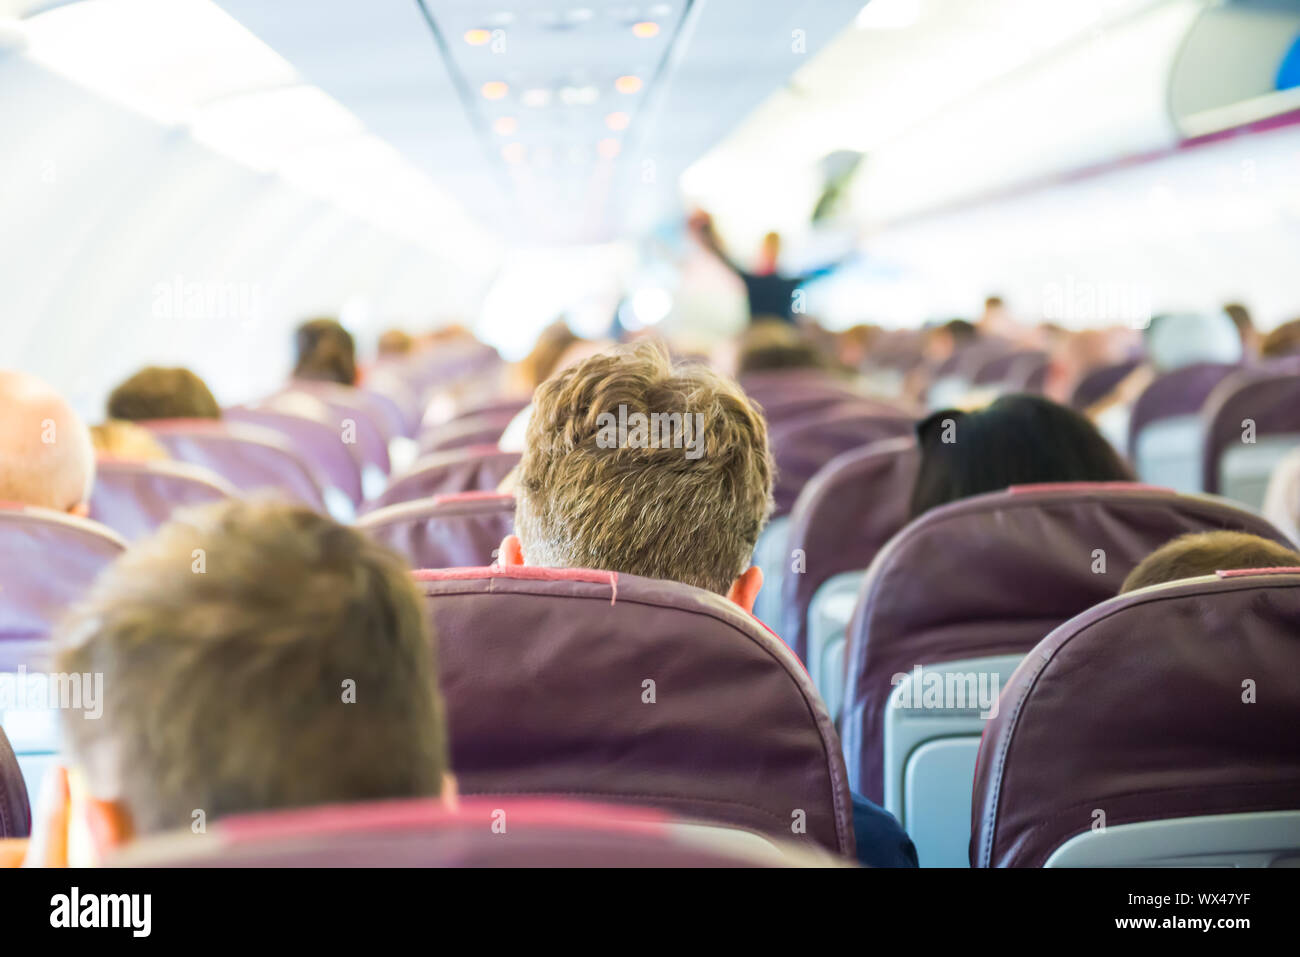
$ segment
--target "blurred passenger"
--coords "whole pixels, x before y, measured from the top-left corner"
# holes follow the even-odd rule
[[[409,355],[414,350],[414,340],[412,336],[400,329],[389,329],[380,335],[377,345],[377,350],[379,358],[397,358]]]
[[[1248,359],[1258,356],[1262,339],[1247,308],[1242,304],[1233,302],[1224,306],[1223,311],[1233,322],[1241,339],[1243,356]]]
[[[1296,448],[1287,454],[1273,470],[1266,492],[1262,510],[1266,518],[1276,527],[1281,530],[1294,542],[1300,542],[1300,448]]]
[[[601,353],[614,345],[610,340],[587,340],[574,335],[563,321],[558,321],[545,329],[530,354],[510,371],[514,380],[514,389],[517,393],[532,396],[539,385],[566,369],[590,357]],[[514,417],[503,432],[498,444],[501,450],[522,452],[525,446],[528,423],[533,411],[532,402]]]
[[[1264,337],[1260,347],[1260,357],[1266,359],[1277,359],[1300,355],[1300,317],[1284,323],[1271,331]]]
[[[56,641],[59,672],[104,675],[95,710],[64,710],[62,715],[67,770],[50,778],[34,823],[28,863],[65,865],[68,826],[84,827],[94,841],[93,860],[136,837],[191,827],[198,808],[210,822],[223,816],[339,803],[455,795],[448,764],[448,745],[430,637],[418,594],[402,558],[363,535],[309,510],[280,504],[231,502],[192,511],[133,548],[107,571]],[[192,573],[195,548],[209,556],[204,575]]]
[[[723,595],[749,613],[762,585],[762,571],[749,563],[759,534],[772,507],[773,468],[764,418],[737,385],[702,364],[674,366],[663,344],[643,341],[619,346],[562,371],[538,386],[517,485],[516,535],[507,536],[501,547],[501,563],[609,570],[684,583]],[[854,794],[854,815],[860,861],[877,866],[917,866],[915,849],[892,815]],[[609,418],[680,414],[680,443],[636,440],[635,425],[622,441]]]
[[[296,360],[292,377],[299,379],[331,382],[351,386],[357,383],[357,368],[353,336],[336,320],[329,318],[317,318],[303,323],[295,330],[295,346]]]
[[[169,456],[166,450],[147,429],[130,421],[112,419],[91,427],[90,432],[95,451],[99,457],[115,460],[140,462],[166,460]]]
[[[754,321],[741,335],[738,346],[737,375],[742,376],[748,373],[779,370],[826,368],[825,358],[801,330],[787,323],[771,320]]]
[[[1255,535],[1229,531],[1184,534],[1165,544],[1145,558],[1126,578],[1119,593],[1123,594],[1145,587],[1214,574],[1222,570],[1300,567],[1300,554],[1277,543]]]
[[[1001,397],[985,408],[971,413],[949,408],[932,414],[917,426],[921,455],[920,469],[913,488],[910,513],[913,519],[933,508],[979,494],[1003,490],[1014,485],[1062,482],[1133,481],[1132,472],[1098,430],[1080,413],[1037,395],[1015,394]]]
[[[64,399],[41,379],[20,372],[0,371],[0,501],[46,508],[86,516],[95,471],[94,452],[89,430]]]
[[[150,366],[133,375],[114,389],[108,398],[106,410],[108,418],[135,422],[160,419],[185,418],[221,418],[220,406],[204,381],[189,369],[181,367],[174,368]]]

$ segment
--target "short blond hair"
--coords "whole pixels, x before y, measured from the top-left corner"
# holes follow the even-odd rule
[[[643,341],[591,357],[541,384],[536,393],[518,478],[516,523],[526,561],[535,565],[596,568],[682,582],[723,594],[748,566],[759,534],[772,507],[773,466],[768,447],[766,425],[756,406],[736,384],[698,363],[674,366],[662,344]],[[622,409],[627,416],[674,417],[699,423],[692,455],[678,443],[608,443],[609,423]]]

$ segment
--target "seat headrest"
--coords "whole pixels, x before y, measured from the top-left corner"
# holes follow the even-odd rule
[[[110,862],[112,866],[145,867],[714,867],[835,866],[844,863],[808,847],[778,846],[753,833],[703,828],[652,809],[513,795],[495,795],[461,800],[454,811],[436,800],[407,800],[331,806],[228,817],[212,823],[204,834],[172,833],[132,842]]]
[[[369,506],[374,509],[417,499],[474,491],[494,491],[518,463],[521,457],[520,453],[502,451],[493,446],[477,446],[468,448],[434,453],[418,460],[407,473],[394,478],[383,494]]]
[[[931,510],[908,525],[883,548],[868,572],[848,634],[844,716],[842,727],[851,782],[865,796],[876,801],[882,797],[882,715],[896,674],[912,672],[914,665],[1026,652],[1062,622],[1117,593],[1128,573],[1154,550],[1183,533],[1225,529],[1252,533],[1285,545],[1285,536],[1258,515],[1214,497],[1188,495],[1127,483],[1068,483],[1021,487],[962,500]]]
[[[1286,372],[1259,370],[1239,370],[1224,378],[1207,398],[1203,412],[1205,432],[1202,448],[1202,486],[1206,491],[1216,493],[1221,489],[1220,460],[1228,449],[1243,444],[1243,422],[1250,420],[1253,437],[1260,438],[1273,434],[1292,434],[1300,432],[1300,376],[1294,371]]]
[[[1129,420],[1127,449],[1130,460],[1135,458],[1138,435],[1151,423],[1161,419],[1198,413],[1210,395],[1220,382],[1240,367],[1234,365],[1217,363],[1196,363],[1161,374],[1143,391],[1134,404]]]
[[[225,500],[238,495],[238,491],[217,473],[185,463],[168,461],[145,461],[141,462],[99,459],[90,502],[90,519],[106,525],[129,540],[135,540],[151,533],[167,521],[175,509]]]
[[[569,795],[604,801],[650,805],[676,814],[718,821],[800,841],[811,841],[847,855],[853,851],[851,807],[838,740],[825,708],[797,659],[775,635],[727,599],[686,585],[608,572],[516,566],[415,572],[435,631],[457,778],[463,792]]]
[[[366,514],[355,523],[356,528],[407,557],[412,568],[429,569],[471,566],[479,567],[497,560],[496,551],[505,536],[513,532],[515,503],[514,496],[492,492],[467,492],[387,506]]]
[[[999,711],[986,728],[977,765],[972,815],[972,862],[979,866],[1040,866],[1067,838],[1095,827],[1099,809],[1107,826],[1179,817],[1295,809],[1300,787],[1300,684],[1295,677],[1300,654],[1300,572],[1287,569],[1252,573],[1232,572],[1142,589],[1097,605],[1060,626],[1032,650],[1002,691]]]
[[[14,671],[21,665],[34,669],[47,665],[45,644],[48,635],[67,609],[87,592],[100,572],[125,551],[126,543],[116,533],[98,523],[45,509],[17,506],[0,506],[0,629],[0,671]]]

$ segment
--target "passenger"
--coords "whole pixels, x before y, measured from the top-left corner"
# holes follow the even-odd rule
[[[303,323],[295,331],[296,360],[293,377],[299,379],[331,382],[351,386],[357,383],[357,371],[354,340],[351,334],[336,320],[329,318],[317,318]]]
[[[169,456],[166,450],[147,429],[129,421],[112,419],[93,427],[89,430],[97,456],[114,460],[140,462],[167,460]]]
[[[439,796],[454,801],[446,732],[430,638],[418,595],[403,560],[365,536],[307,509],[277,504],[229,502],[194,510],[134,547],[109,568],[56,639],[58,672],[104,675],[96,714],[62,711],[65,766],[48,778],[33,830],[28,864],[67,864],[66,834],[86,824],[95,858],[133,839],[231,815],[335,803]]]
[[[614,344],[608,340],[590,340],[579,337],[572,333],[564,321],[560,320],[544,329],[527,358],[510,368],[511,388],[516,394],[532,396],[539,385],[559,372],[607,349]],[[498,444],[502,451],[523,452],[528,423],[534,406],[530,403],[514,417],[504,430]]]
[[[609,570],[685,583],[723,595],[750,613],[762,584],[762,571],[749,563],[759,534],[772,507],[773,468],[765,422],[755,406],[734,383],[703,365],[674,366],[662,344],[644,341],[611,349],[561,372],[538,387],[518,473],[516,535],[507,536],[501,547],[502,563]],[[854,796],[860,860],[879,866],[916,866],[913,845],[887,812]],[[632,441],[613,441],[610,417],[680,413],[680,443]]]
[[[1080,413],[1039,396],[1018,394],[1002,396],[984,409],[967,413],[953,409],[937,411],[916,426],[922,460],[911,498],[910,516],[914,518],[940,505],[984,493],[1003,490],[1013,485],[1056,482],[1133,481],[1133,473],[1099,431]]]
[[[1259,355],[1262,338],[1247,308],[1239,303],[1229,303],[1223,307],[1223,311],[1233,322],[1236,327],[1242,343],[1243,356],[1247,359],[1253,359]]]
[[[1216,531],[1185,534],[1165,544],[1145,558],[1125,579],[1119,593],[1123,594],[1145,587],[1213,574],[1221,570],[1300,567],[1300,554],[1277,543],[1255,535],[1229,531]]]
[[[1300,355],[1300,317],[1284,323],[1274,329],[1264,337],[1260,347],[1260,357],[1266,359],[1277,359]]]
[[[1268,484],[1262,509],[1264,515],[1277,528],[1283,531],[1293,541],[1300,541],[1300,446],[1289,452],[1274,468]]]
[[[413,352],[415,341],[412,336],[400,329],[389,329],[380,335],[377,345],[377,352],[380,359],[397,358],[409,355]]]
[[[221,418],[220,406],[204,381],[189,369],[180,367],[172,368],[150,366],[138,372],[116,387],[109,396],[106,409],[108,418],[129,421],[140,421],[177,418]]]
[[[806,335],[801,334],[799,329],[787,323],[770,320],[763,320],[752,323],[741,336],[738,345],[739,356],[736,363],[737,375],[742,376],[748,373],[784,369],[812,369],[825,368],[827,364],[824,357]]]
[[[89,500],[95,472],[94,450],[89,431],[67,402],[42,380],[20,372],[0,371],[0,502],[43,507],[82,516],[89,513]]]

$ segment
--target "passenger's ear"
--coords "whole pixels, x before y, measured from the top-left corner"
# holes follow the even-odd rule
[[[504,538],[500,547],[498,563],[502,566],[520,566],[525,564],[520,540],[516,534],[510,534]]]
[[[68,509],[68,513],[72,515],[84,518],[89,517],[89,503],[84,501],[72,506]]]
[[[130,842],[134,836],[134,828],[130,813],[123,804],[117,801],[100,799],[88,795],[83,802],[83,811],[97,861],[103,861],[110,852]],[[82,862],[70,861],[74,866]]]
[[[763,584],[763,572],[758,566],[751,566],[733,582],[727,594],[727,598],[747,612],[752,614],[754,604]]]
[[[454,811],[458,810],[458,785],[455,776],[449,772],[445,772],[443,776],[441,799],[445,807],[450,811]]]

